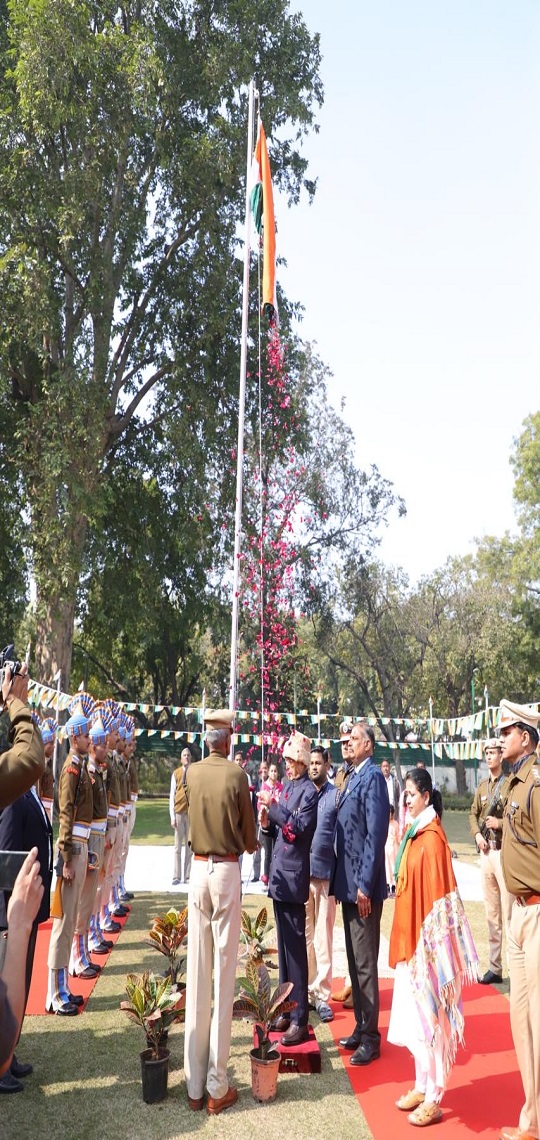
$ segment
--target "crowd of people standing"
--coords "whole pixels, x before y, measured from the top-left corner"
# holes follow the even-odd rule
[[[264,851],[264,879],[275,913],[280,981],[292,983],[293,1012],[274,1026],[284,1046],[294,1049],[310,1037],[309,1010],[314,1007],[322,1021],[332,1020],[332,938],[337,904],[341,902],[354,1026],[340,1043],[353,1065],[368,1066],[380,1057],[378,958],[382,907],[389,893],[396,894],[388,960],[395,972],[388,1041],[408,1048],[414,1060],[414,1085],[395,1102],[413,1126],[425,1127],[442,1120],[441,1103],[464,1032],[462,986],[469,981],[499,984],[502,978],[502,929],[506,931],[512,1031],[525,1097],[517,1126],[502,1127],[500,1140],[537,1140],[539,1134],[540,1060],[538,961],[540,930],[540,769],[537,752],[539,715],[533,707],[502,701],[498,736],[485,743],[488,778],[479,784],[470,813],[471,832],[479,852],[489,934],[489,968],[483,977],[456,881],[442,819],[442,797],[422,763],[407,773],[403,786],[388,766],[374,763],[375,736],[368,723],[360,720],[342,732],[342,766],[334,773],[326,751],[295,730],[283,749],[287,779],[281,784],[277,764],[261,768],[259,786],[251,789],[241,761],[229,763],[234,714],[227,710],[207,711],[205,737],[211,752],[198,764],[183,755],[171,789],[171,822],[176,832],[181,815],[185,859],[175,864],[175,878],[190,880],[185,1049],[185,1071],[189,1108],[218,1114],[238,1101],[227,1075],[240,922],[242,854]],[[0,1092],[19,1091],[30,1069],[14,1053],[28,996],[38,924],[48,916],[53,857],[50,812],[55,791],[59,802],[59,835],[48,964],[47,1010],[59,1016],[76,1016],[82,1001],[72,991],[69,977],[96,978],[100,967],[90,956],[108,952],[107,936],[131,897],[124,887],[124,870],[137,799],[134,724],[114,701],[95,702],[86,692],[75,695],[65,729],[69,747],[56,790],[51,787],[50,764],[56,725],[29,712],[25,668],[16,676],[4,675],[1,694],[10,719],[11,748],[0,756],[0,847],[8,852],[30,850],[10,889],[0,892],[0,925],[9,932],[0,974]]]

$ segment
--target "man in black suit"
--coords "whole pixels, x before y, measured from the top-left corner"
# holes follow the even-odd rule
[[[373,731],[366,723],[358,723],[353,726],[350,741],[354,770],[339,801],[334,842],[336,862],[330,890],[342,904],[344,932],[356,1023],[352,1036],[340,1040],[343,1048],[354,1050],[351,1060],[352,1065],[366,1065],[380,1056],[378,964],[382,904],[387,894],[385,867],[385,850],[389,820],[389,801],[384,777],[379,767],[372,762],[375,740]]]
[[[52,827],[34,786],[9,806],[0,811],[0,850],[25,851],[37,847],[41,878],[44,888],[42,901],[33,923],[28,943],[26,962],[25,995],[25,1009],[30,988],[38,927],[39,923],[46,921],[50,914],[50,894],[52,875]],[[0,1094],[22,1091],[24,1087],[19,1078],[32,1073],[32,1065],[19,1063],[14,1053],[9,1069],[0,1080]],[[11,891],[0,891],[0,930],[8,929],[7,910]]]

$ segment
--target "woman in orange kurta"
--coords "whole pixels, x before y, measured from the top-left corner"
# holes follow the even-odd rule
[[[408,1047],[415,1058],[415,1087],[396,1101],[398,1108],[409,1112],[409,1121],[418,1127],[436,1123],[442,1118],[440,1104],[455,1056],[458,1041],[463,1043],[464,1022],[461,1001],[461,985],[464,980],[476,980],[478,976],[478,959],[455,879],[450,850],[440,821],[442,802],[439,791],[433,789],[429,771],[419,768],[409,772],[406,778],[405,797],[411,823],[402,840],[396,862],[396,903],[390,943],[389,963],[396,970],[388,1042]]]

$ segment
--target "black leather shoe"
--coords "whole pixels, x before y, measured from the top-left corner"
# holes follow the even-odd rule
[[[61,1005],[55,1010],[52,1005],[46,1007],[48,1012],[61,1016],[74,1016],[78,1014],[78,1005],[70,1001]]]
[[[84,1002],[84,998],[80,995],[76,995],[69,992],[69,1002],[77,1007],[83,1006]]]
[[[108,954],[110,949],[102,943],[99,947],[90,949],[90,955],[96,955],[98,956]]]
[[[130,912],[130,908],[122,905],[119,905],[113,909],[111,913],[116,917],[126,917]]]
[[[92,966],[87,967],[78,973],[73,975],[81,979],[88,980],[92,980],[98,977],[99,971],[96,967]]]
[[[480,984],[486,985],[491,984],[501,984],[503,980],[502,975],[496,974],[490,970],[488,970],[481,979],[479,979]]]
[[[106,949],[108,951],[112,949],[114,945],[113,941],[109,939],[103,938],[100,945]],[[91,951],[92,954],[96,951]]]
[[[102,927],[103,930],[108,933],[118,933],[122,929],[122,925],[111,920]]]
[[[132,892],[124,891],[118,895],[120,902],[124,903],[132,901],[134,899],[134,895]]]
[[[339,1045],[344,1049],[353,1051],[357,1049],[361,1043],[361,1036],[354,1033],[352,1035],[339,1039]]]
[[[285,1046],[294,1046],[302,1043],[309,1039],[309,1027],[296,1025],[295,1023],[291,1023],[289,1029],[286,1031],[281,1039],[281,1044]]]
[[[20,1091],[24,1091],[24,1087],[23,1083],[14,1077],[9,1070],[8,1070],[4,1076],[0,1079],[0,1093],[15,1093]]]
[[[363,1041],[357,1048],[350,1058],[350,1064],[354,1066],[366,1065],[380,1057],[380,1048],[372,1045],[368,1042]]]
[[[9,1070],[14,1078],[22,1078],[30,1075],[33,1071],[33,1066],[29,1063],[20,1063],[14,1053]]]

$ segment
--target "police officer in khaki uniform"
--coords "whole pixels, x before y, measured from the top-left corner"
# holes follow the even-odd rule
[[[217,1114],[237,1102],[237,1088],[228,1085],[227,1069],[230,1047],[233,1003],[241,918],[241,886],[239,857],[244,851],[255,852],[257,842],[248,780],[244,771],[229,760],[234,714],[227,710],[207,710],[205,718],[209,755],[189,766],[186,783],[190,828],[190,842],[193,854],[188,901],[188,937],[184,1064],[189,1107],[201,1111],[207,1089],[207,1113]],[[211,980],[214,966],[214,988]]]
[[[53,821],[54,789],[54,782],[53,763],[57,730],[57,724],[53,718],[46,718],[39,725],[43,741],[46,764],[45,769],[37,784],[37,792],[51,825]]]
[[[480,980],[482,984],[502,983],[502,945],[503,921],[508,944],[508,936],[513,897],[506,889],[501,866],[501,851],[503,816],[508,793],[508,779],[504,774],[502,766],[502,741],[496,737],[485,741],[484,752],[489,775],[480,782],[476,790],[469,818],[470,830],[480,855],[481,881],[489,933],[489,968]]]
[[[501,860],[506,887],[515,897],[511,915],[509,943],[510,995],[510,1011],[513,1039],[525,1095],[525,1101],[520,1113],[518,1127],[504,1127],[500,1134],[501,1140],[534,1140],[540,1135],[540,767],[537,754],[539,713],[529,706],[522,706],[503,700],[500,707],[500,733],[503,743],[503,759],[512,765],[504,818]]]
[[[188,805],[186,792],[187,772],[192,760],[190,749],[186,747],[181,752],[179,767],[175,769],[171,777],[169,808],[171,825],[175,832],[173,886],[178,886],[182,882],[189,881],[192,852],[189,843],[189,826]],[[182,875],[182,846],[185,850],[184,857],[184,871]]]
[[[90,738],[89,760],[87,769],[92,788],[93,806],[93,814],[88,843],[88,866],[80,901],[71,954],[69,971],[72,975],[89,980],[95,978],[102,968],[91,960],[88,940],[90,921],[94,911],[94,907],[104,855],[107,821],[107,796],[101,766],[106,757],[106,733],[99,709],[92,716],[89,734]]]
[[[80,899],[86,876],[88,860],[88,841],[93,813],[92,787],[86,767],[86,760],[90,742],[89,734],[91,709],[88,694],[79,694],[70,704],[70,717],[64,728],[70,742],[70,752],[64,764],[59,781],[59,850],[61,858],[61,871],[58,887],[63,915],[54,917],[48,956],[48,988],[46,1000],[46,1011],[69,1016],[77,1014],[82,998],[74,1000],[68,985],[68,966]]]

